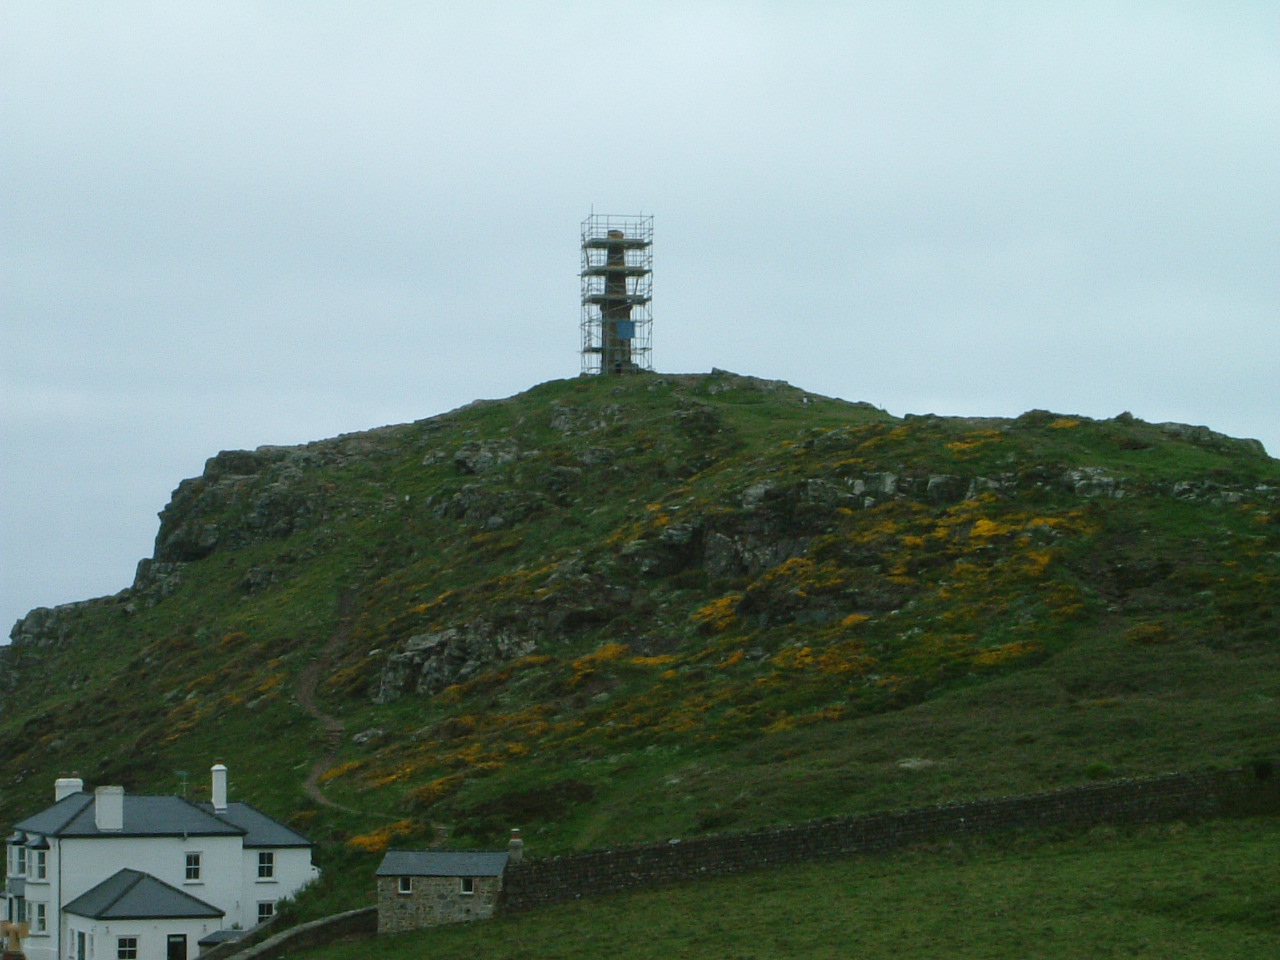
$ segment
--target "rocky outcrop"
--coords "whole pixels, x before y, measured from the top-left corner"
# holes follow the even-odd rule
[[[1235,438],[1212,430],[1206,426],[1169,422],[1155,424],[1164,434],[1217,451],[1267,457],[1265,447],[1259,440],[1248,438]]]
[[[1077,496],[1085,498],[1101,497],[1120,498],[1126,495],[1127,482],[1125,478],[1112,475],[1100,468],[1089,467],[1066,470],[1063,476],[1063,483]]]
[[[480,483],[470,483],[453,493],[429,498],[427,504],[433,516],[440,518],[454,518],[487,531],[499,530],[525,519],[547,508],[550,502],[540,493],[493,488]]]
[[[32,610],[23,618],[15,623],[10,633],[10,639],[15,646],[34,648],[47,648],[60,645],[68,641],[82,622],[84,614],[92,607],[103,602],[98,600],[89,600],[49,608],[39,607]]]
[[[142,559],[137,565],[135,577],[131,592],[131,604],[135,607],[140,602],[149,605],[153,605],[173,593],[182,582],[182,576],[186,563],[167,562],[150,559]]]
[[[619,423],[624,417],[624,408],[618,404],[609,404],[591,408],[580,408],[559,403],[553,403],[550,425],[554,429],[566,435],[570,435],[604,430]]]
[[[202,476],[182,481],[160,515],[160,522],[153,559],[162,563],[187,563],[205,558],[218,549],[233,549],[252,541],[283,538],[307,525],[317,513],[316,494],[304,490],[308,468],[323,460],[322,454],[303,447],[262,447],[254,451],[223,451],[208,461]],[[329,442],[336,450],[345,449],[340,441]]]
[[[508,628],[500,628],[487,621],[476,622],[412,636],[404,644],[400,652],[389,656],[380,673],[374,700],[379,703],[391,702],[411,693],[433,694],[451,685],[466,680],[492,665],[532,653],[536,645],[532,639]]]
[[[465,444],[454,454],[453,461],[459,472],[469,475],[483,474],[503,465],[514,462],[520,457],[520,451],[516,444],[508,439],[496,441],[472,441]]]

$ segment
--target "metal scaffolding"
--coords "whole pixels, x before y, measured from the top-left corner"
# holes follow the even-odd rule
[[[582,369],[583,374],[625,374],[651,370],[651,325],[653,216],[593,215],[582,221],[581,313]]]

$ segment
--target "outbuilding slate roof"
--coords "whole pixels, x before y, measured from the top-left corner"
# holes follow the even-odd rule
[[[506,868],[510,854],[506,852],[436,851],[405,851],[389,850],[376,871],[376,876],[427,876],[462,877],[501,876]]]
[[[95,797],[89,793],[77,792],[15,825],[15,829],[27,832],[60,837],[155,836],[235,836],[249,833],[247,829],[207,812],[197,805],[177,796],[123,796],[123,829],[116,831],[100,831],[95,824]]]
[[[151,875],[131,869],[123,869],[68,903],[63,909],[67,912],[98,920],[166,919],[181,918],[217,918],[225,915],[223,911],[159,880]]]

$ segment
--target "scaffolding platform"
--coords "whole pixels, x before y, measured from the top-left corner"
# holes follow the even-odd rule
[[[653,217],[593,215],[582,222],[581,304],[582,370],[584,374],[623,374],[651,370],[651,326]]]

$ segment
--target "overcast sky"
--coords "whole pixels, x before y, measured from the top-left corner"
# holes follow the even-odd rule
[[[1013,416],[1029,409],[1200,423],[1280,449],[1276,391],[1280,381],[1280,4],[1259,2],[676,2],[171,2],[6,0],[0,7],[0,175],[2,440],[0,634],[29,609],[113,593],[129,584],[173,488],[221,449],[297,443],[432,415],[481,397],[496,398],[579,372],[578,228],[589,212],[655,215],[653,362],[660,371],[736,370],[904,413]]]

